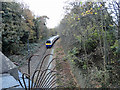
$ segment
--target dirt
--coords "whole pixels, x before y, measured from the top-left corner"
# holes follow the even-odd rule
[[[68,87],[67,88],[79,87],[81,86],[78,86],[76,78],[74,76],[74,74],[73,74],[68,61],[63,58],[65,58],[65,54],[63,49],[61,45],[60,46],[60,41],[59,39],[55,47],[55,57],[58,58],[59,58],[56,62],[57,67],[56,70],[61,74],[57,76],[58,79],[57,82],[60,86]]]

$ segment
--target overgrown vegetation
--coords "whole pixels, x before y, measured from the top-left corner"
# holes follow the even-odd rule
[[[120,62],[120,54],[119,50],[120,44],[119,46],[120,28],[120,23],[119,25],[120,19],[120,12],[119,6],[120,8],[120,2],[116,2],[108,3],[110,5],[106,7],[106,2],[97,3],[91,2],[84,2],[84,3],[76,1],[77,2],[69,2],[69,4],[66,8],[66,12],[68,12],[61,22],[59,26],[56,28],[60,34],[62,39],[61,43],[64,48],[64,50],[68,56],[68,59],[74,66],[79,68],[85,72],[85,76],[87,79],[86,81],[94,87],[100,88],[101,87],[120,87],[120,66],[119,68]],[[117,13],[115,13],[115,10],[117,10]],[[114,19],[115,16],[118,19]],[[111,15],[114,14],[114,17]],[[70,7],[71,9],[67,8]],[[90,87],[92,87],[91,86],[87,86]],[[94,86],[93,84],[94,81]]]
[[[64,51],[61,45],[60,44],[60,39],[59,42],[58,40],[55,48],[55,52],[54,53],[56,58],[58,58],[56,61],[56,69],[58,73],[56,76],[57,78],[57,82],[56,80],[57,85],[62,86],[64,88],[66,88],[73,89],[77,87],[78,89],[78,87],[75,81],[73,76],[72,75],[70,67],[68,61],[65,60],[64,57],[65,56]]]
[[[48,29],[46,26],[46,19],[48,19],[48,17],[47,16],[43,16],[35,17],[32,12],[33,11],[30,11],[28,7],[27,6],[27,5],[20,3],[22,4],[15,2],[2,2],[2,10],[0,12],[2,15],[2,26],[1,30],[3,30],[2,35],[2,52],[7,55],[10,54],[21,54],[18,52],[22,49],[20,48],[27,45],[25,44],[31,43],[35,43],[48,37],[49,30]]]

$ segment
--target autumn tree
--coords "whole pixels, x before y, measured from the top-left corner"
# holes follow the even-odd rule
[[[3,30],[2,37],[2,41],[3,45],[2,43],[3,52],[6,53],[14,54],[18,54],[18,53],[20,49],[22,44],[24,44],[24,45],[29,42],[32,43],[36,42],[38,39],[42,39],[46,37],[47,37],[47,30],[48,30],[46,26],[46,19],[47,17],[45,16],[37,18],[34,15],[29,9],[26,5],[15,2],[2,2],[2,10],[0,12],[2,15],[2,29],[0,30]]]
[[[40,17],[36,17],[38,18],[34,19],[35,26],[33,27],[35,27],[36,35],[37,39],[39,40],[43,38],[47,37],[48,33],[48,28],[46,26],[46,19],[48,19],[48,17],[46,16],[42,16]]]
[[[109,6],[108,10],[112,13],[109,14],[113,17],[114,26],[115,24],[117,31],[116,29],[117,35],[117,40],[119,41],[116,41],[118,44],[117,48],[118,46],[117,50],[118,54],[118,60],[120,57],[120,1],[119,0],[117,1],[113,0],[112,2],[109,2],[108,6],[109,4]]]
[[[58,28],[58,31],[61,35],[62,43],[61,43],[65,51],[68,56],[69,61],[76,67],[84,69],[85,72],[86,70],[86,73],[92,74],[91,68],[94,68],[96,71],[91,80],[89,77],[87,79],[88,74],[86,74],[86,82],[91,82],[97,78],[101,79],[100,84],[104,83],[103,87],[107,87],[108,83],[110,84],[110,82],[108,81],[112,80],[113,81],[118,79],[110,78],[112,76],[111,72],[117,72],[116,77],[118,77],[118,69],[116,71],[112,71],[109,73],[108,74],[108,70],[111,66],[111,64],[113,64],[112,68],[118,68],[116,67],[118,66],[114,67],[117,62],[116,63],[117,59],[116,54],[117,54],[116,49],[116,32],[115,28],[117,27],[114,25],[113,18],[108,10],[108,7],[106,7],[106,3],[104,2],[81,2],[78,1],[74,2],[70,2],[69,5],[71,5],[70,12],[66,14],[64,18],[62,20]],[[100,76],[101,77],[97,77],[96,74],[103,75],[104,75],[104,77]]]

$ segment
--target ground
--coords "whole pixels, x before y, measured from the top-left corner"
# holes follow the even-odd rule
[[[74,78],[74,74],[73,74],[68,61],[63,58],[65,58],[65,54],[63,49],[61,45],[60,44],[61,39],[60,41],[59,39],[55,46],[55,50],[54,54],[55,52],[55,57],[58,58],[60,58],[56,61],[57,69],[56,67],[57,70],[61,75],[56,76],[58,77],[58,84],[61,86],[63,86],[71,88],[76,87],[80,87],[77,83],[77,81],[75,77]]]

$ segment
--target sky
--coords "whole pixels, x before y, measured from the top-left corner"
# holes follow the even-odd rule
[[[28,5],[30,10],[37,16],[41,16],[45,15],[49,17],[49,19],[47,21],[47,27],[49,28],[53,28],[57,26],[60,22],[62,18],[63,18],[65,14],[64,13],[64,9],[62,8],[66,5],[65,2],[68,1],[82,1],[82,2],[85,0],[18,0],[16,1],[24,2]],[[99,1],[97,0],[89,0],[92,1]]]
[[[57,26],[60,22],[60,21],[64,16],[64,11],[63,6],[64,8],[65,4],[64,2],[68,0],[21,0],[21,1],[26,3],[29,7],[30,10],[37,16],[41,16],[45,15],[49,17],[49,19],[47,21],[47,27],[49,28],[53,28]]]

